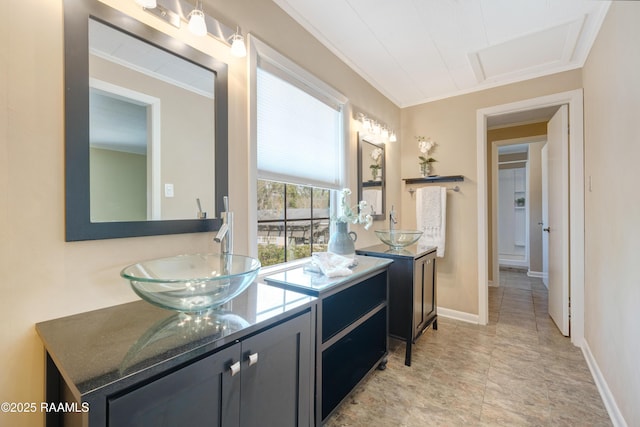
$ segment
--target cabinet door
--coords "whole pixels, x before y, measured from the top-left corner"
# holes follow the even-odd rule
[[[235,345],[191,364],[128,393],[108,399],[108,425],[112,427],[187,426],[237,426],[240,396],[240,375],[232,375],[229,367],[240,359],[240,343]]]
[[[242,342],[242,353],[240,425],[244,427],[276,426],[280,427],[297,426],[309,426],[311,418],[312,381],[311,354],[311,313],[306,313],[247,339]]]
[[[424,329],[426,323],[431,318],[435,308],[434,281],[434,268],[435,260],[432,255],[427,255],[416,260],[414,274],[414,290],[413,297],[414,301],[413,308],[413,339]]]

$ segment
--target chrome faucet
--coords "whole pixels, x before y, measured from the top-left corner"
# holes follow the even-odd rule
[[[390,230],[394,230],[397,223],[396,213],[393,204],[389,215],[390,229]]]
[[[223,197],[225,211],[221,213],[222,220],[223,222],[218,232],[214,238],[214,242],[221,243],[221,252],[224,254],[228,254],[233,253],[233,212],[229,212],[229,204],[228,195]]]

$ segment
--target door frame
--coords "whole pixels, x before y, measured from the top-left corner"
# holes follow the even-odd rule
[[[569,261],[571,305],[570,309],[571,329],[571,342],[575,345],[581,347],[584,341],[584,144],[583,117],[583,89],[573,90],[481,109],[476,112],[477,148],[477,175],[478,191],[477,195],[478,235],[478,323],[485,326],[488,322],[488,258],[487,177],[488,151],[487,142],[487,118],[491,116],[565,104],[569,104],[569,126],[570,130],[569,147],[569,182],[569,215],[571,219],[569,233],[570,257]]]

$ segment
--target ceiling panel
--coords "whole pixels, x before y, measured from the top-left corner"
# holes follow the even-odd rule
[[[582,67],[608,8],[610,2],[597,0],[387,0],[272,0],[348,65],[399,106],[403,107],[575,68]],[[487,78],[477,79],[477,65],[483,63]]]

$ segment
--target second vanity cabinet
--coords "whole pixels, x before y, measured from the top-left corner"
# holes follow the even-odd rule
[[[411,351],[413,342],[420,336],[429,325],[437,330],[437,295],[436,272],[436,247],[419,248],[416,244],[401,250],[390,250],[387,245],[382,244],[356,250],[357,254],[392,259],[393,263],[389,267],[389,332],[391,336],[406,341],[405,365],[411,366]]]
[[[311,295],[316,297],[315,354],[316,363],[315,370],[315,425],[320,426],[337,408],[360,382],[371,372],[377,368],[384,369],[388,352],[388,268],[390,260],[371,257],[357,257],[358,265],[352,268],[353,274],[349,276],[330,278],[302,267],[268,276],[265,281],[271,285]]]
[[[139,301],[40,323],[35,326],[46,349],[46,400],[52,403],[65,402],[81,410],[47,414],[46,426],[122,427],[183,426],[259,427],[264,426],[308,426],[313,424],[313,323],[315,298],[255,283],[223,309],[186,321],[185,316],[157,308],[145,302]],[[274,295],[273,289],[283,295]]]

